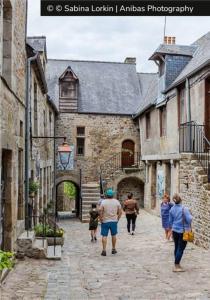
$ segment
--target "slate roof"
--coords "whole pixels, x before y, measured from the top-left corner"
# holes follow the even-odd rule
[[[203,36],[193,43],[192,46],[196,47],[196,51],[194,53],[193,57],[183,70],[167,90],[168,90],[175,86],[184,80],[187,76],[191,75],[208,63],[210,63],[210,32],[209,32]]]
[[[47,53],[46,48],[46,37],[44,36],[37,36],[33,37],[27,37],[27,43],[35,50],[39,52],[43,52]]]
[[[138,115],[144,111],[148,108],[156,103],[158,92],[158,73],[137,73],[138,79],[139,79],[140,91],[140,100],[141,98],[140,104],[136,111],[136,115]]]
[[[153,60],[158,54],[167,54],[176,55],[189,56],[193,56],[194,53],[197,47],[196,45],[186,45],[168,44],[161,44],[156,50],[153,54],[149,59],[149,60]]]
[[[140,90],[138,77],[136,72],[136,68],[135,64],[87,61],[65,60],[59,60],[49,59],[47,66],[47,78],[49,94],[50,98],[54,100],[57,107],[59,103],[59,78],[67,68],[69,65],[79,80],[78,112],[83,113],[121,114],[124,115],[132,115],[140,104]]]

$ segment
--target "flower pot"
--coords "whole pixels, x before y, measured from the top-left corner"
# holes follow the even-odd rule
[[[48,246],[52,246],[54,245],[54,241],[55,241],[55,245],[59,245],[63,246],[64,244],[64,237],[55,237],[57,238],[51,237],[46,237],[48,245]]]

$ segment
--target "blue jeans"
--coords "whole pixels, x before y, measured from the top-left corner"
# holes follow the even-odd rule
[[[175,246],[174,254],[175,260],[175,264],[179,264],[183,255],[183,253],[186,247],[187,243],[187,242],[183,240],[183,233],[178,233],[173,231],[173,238]]]

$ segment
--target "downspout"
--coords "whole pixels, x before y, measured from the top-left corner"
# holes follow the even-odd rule
[[[191,122],[191,104],[190,89],[189,79],[187,76],[186,80],[186,84],[187,98],[187,122]]]
[[[186,92],[187,108],[187,122],[191,122],[191,107],[190,90],[189,79],[190,78],[186,77],[186,85],[185,83],[186,88]],[[189,129],[189,148],[190,152],[194,152],[193,145],[194,144],[192,138],[193,134],[192,130],[194,129],[195,131],[195,128],[190,126],[188,127]]]
[[[38,55],[38,53],[37,52],[34,56],[27,59],[27,70],[26,91],[26,97],[25,118],[25,227],[27,230],[27,234],[28,236],[29,224],[29,213],[28,209],[29,197],[29,170],[30,164],[29,166],[30,148],[30,138],[31,140],[30,131],[30,106],[31,100],[30,102],[31,92],[31,63],[37,59]]]

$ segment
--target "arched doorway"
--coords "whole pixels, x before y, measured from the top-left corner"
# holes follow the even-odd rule
[[[60,182],[59,182],[56,187],[56,193],[57,211],[59,212],[63,212],[70,213],[72,216],[75,215],[75,217],[80,217],[80,193],[78,185],[74,182],[69,180],[64,180]]]
[[[135,143],[131,140],[125,140],[124,142],[123,140],[121,154],[122,168],[130,167],[134,165],[134,157]]]
[[[127,194],[131,192],[133,193],[133,198],[134,198],[139,202],[139,206],[142,207],[144,207],[144,184],[139,178],[135,177],[128,177],[123,179],[118,183],[117,188],[117,195],[120,202],[124,201],[127,197]]]

